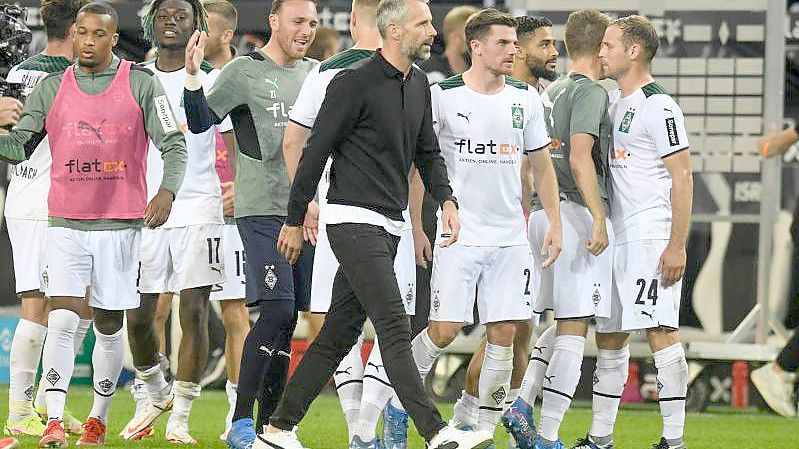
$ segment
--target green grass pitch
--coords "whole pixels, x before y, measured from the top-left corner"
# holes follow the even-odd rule
[[[689,414],[687,420],[687,444],[690,449],[743,449],[755,446],[763,448],[799,449],[799,422],[780,418],[771,414],[750,409],[742,412],[718,408],[702,414]],[[300,427],[299,436],[304,445],[310,449],[342,449],[347,447],[347,431],[337,398],[332,394],[324,394],[315,401]],[[616,447],[620,449],[647,449],[660,435],[660,416],[655,406],[622,407],[615,432]],[[227,409],[224,391],[208,390],[194,404],[190,425],[191,432],[202,448],[224,448],[225,444],[218,439]],[[124,442],[116,435],[132,415],[133,402],[128,390],[120,390],[116,396],[111,411],[109,438],[107,448],[164,448],[172,446],[163,439],[165,416],[159,420],[155,436],[139,442]],[[590,407],[586,404],[578,404],[567,413],[560,435],[569,446],[586,432],[590,423]],[[84,387],[70,388],[68,407],[79,417],[85,417],[91,407],[92,391]],[[7,412],[7,387],[0,389],[0,419],[5,419]],[[412,428],[409,433],[411,449],[424,449],[421,439]],[[497,448],[504,449],[507,443],[507,436],[503,428],[498,428],[496,435]],[[38,441],[34,438],[20,438],[23,448],[35,448]],[[452,405],[442,404],[440,408],[446,420],[452,415]],[[76,439],[72,438],[69,444],[72,448]]]

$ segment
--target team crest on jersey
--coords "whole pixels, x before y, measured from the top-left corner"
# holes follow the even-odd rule
[[[601,300],[601,296],[598,288],[601,284],[594,284],[594,290],[592,296],[592,300],[594,305],[597,306]]]
[[[274,265],[265,265],[265,272],[266,272],[264,280],[265,283],[270,290],[273,290],[278,280],[278,278],[274,271]]]
[[[408,283],[408,288],[407,292],[405,296],[405,301],[407,305],[410,305],[413,299],[413,285],[412,283]]]
[[[511,109],[513,122],[513,128],[519,129],[523,129],[524,115],[524,111],[522,107],[517,106],[513,106]]]
[[[500,386],[496,391],[491,394],[491,396],[498,405],[502,403],[506,395],[506,391],[504,388],[504,386]]]
[[[620,132],[629,133],[630,127],[635,114],[635,109],[629,109],[625,114],[620,124],[619,129]]]

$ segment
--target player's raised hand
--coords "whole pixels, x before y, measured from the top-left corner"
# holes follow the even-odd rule
[[[599,256],[607,247],[609,243],[609,238],[607,233],[606,222],[603,218],[600,220],[593,220],[591,239],[586,242],[586,250],[594,256]]]
[[[291,226],[284,224],[281,229],[277,244],[277,249],[287,260],[292,265],[298,260],[303,243],[303,226]]]
[[[157,228],[165,223],[169,217],[174,199],[174,193],[162,188],[153,198],[149,203],[145,211],[144,222],[145,226],[151,229]]]
[[[456,242],[458,238],[460,227],[458,212],[457,207],[454,202],[448,200],[443,203],[442,208],[442,213],[441,217],[443,228],[443,232],[442,237],[448,237],[445,241],[440,244],[440,247],[447,247]]]
[[[316,246],[317,242],[318,232],[319,206],[316,201],[311,201],[308,205],[303,225],[303,234],[304,240]]]
[[[207,33],[204,31],[195,30],[188,42],[185,54],[185,62],[186,70],[189,75],[195,75],[199,72],[201,64],[204,58],[204,50]]]
[[[544,240],[541,250],[541,256],[547,257],[542,264],[542,268],[547,268],[553,264],[558,257],[562,249],[562,231],[560,226],[550,226],[544,239]]]
[[[686,263],[686,250],[685,245],[674,245],[669,243],[661,255],[658,266],[658,271],[661,276],[661,285],[664,287],[669,287],[681,280],[684,274]]]

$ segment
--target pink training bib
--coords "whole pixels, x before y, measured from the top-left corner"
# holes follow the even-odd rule
[[[52,154],[51,184],[48,201],[49,216],[70,219],[143,219],[146,203],[146,160],[148,145],[142,110],[131,92],[130,83],[131,62],[122,60],[112,84],[102,93],[91,95],[81,91],[75,79],[74,66],[70,66],[65,72],[58,92],[46,119],[46,126]]]

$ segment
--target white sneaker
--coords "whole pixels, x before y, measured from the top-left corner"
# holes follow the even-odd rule
[[[226,441],[227,439],[228,434],[230,430],[230,426],[226,426],[226,427],[223,433],[221,435],[220,433],[219,439],[222,441]]]
[[[426,446],[430,449],[483,449],[492,444],[493,444],[493,435],[489,432],[484,430],[480,431],[466,431],[457,429],[451,426],[447,426],[440,431],[436,435]]]
[[[297,436],[295,427],[295,429],[291,431],[282,431],[274,433],[265,432],[257,435],[252,449],[307,449],[302,445]]]
[[[161,401],[157,402],[151,402],[148,406],[146,412],[139,416],[134,416],[125,427],[121,435],[124,440],[138,440],[145,436],[151,426],[161,415],[171,410],[174,400],[174,395],[170,394]]]
[[[166,426],[165,438],[169,443],[176,444],[185,444],[196,445],[197,442],[189,433],[188,427],[186,423],[181,423],[171,424],[171,423]]]
[[[753,384],[769,407],[778,414],[785,417],[792,418],[796,416],[797,412],[796,401],[794,389],[794,383],[796,375],[782,371],[778,371],[774,361],[751,372],[751,379]]]

